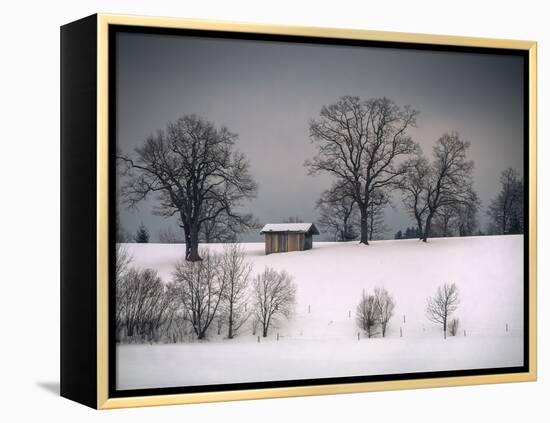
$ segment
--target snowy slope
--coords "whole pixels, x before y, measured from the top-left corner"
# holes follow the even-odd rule
[[[297,304],[295,316],[288,322],[282,321],[271,332],[269,338],[258,343],[246,326],[237,338],[229,340],[214,336],[209,341],[172,345],[118,345],[118,388],[123,389],[272,380],[480,368],[518,366],[523,364],[523,314],[523,236],[501,236],[435,239],[426,244],[415,240],[379,241],[367,246],[351,243],[314,243],[314,250],[267,255],[263,254],[264,245],[260,243],[243,244],[256,273],[267,267],[286,270],[293,276],[297,286]],[[396,299],[396,312],[385,339],[357,339],[358,328],[355,323],[354,312],[363,290],[371,291],[377,286],[384,286]],[[461,322],[460,336],[443,340],[440,328],[425,318],[426,299],[444,282],[458,284],[461,296],[461,303],[456,313]],[[170,280],[175,262],[183,257],[184,245],[144,244],[127,244],[136,266],[156,268],[163,279]],[[214,245],[207,247],[220,251],[224,245]],[[276,341],[277,331],[281,341]]]

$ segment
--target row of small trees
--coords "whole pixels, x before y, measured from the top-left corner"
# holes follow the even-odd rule
[[[396,303],[392,295],[384,288],[375,288],[373,294],[363,291],[361,299],[356,309],[356,318],[357,324],[366,334],[368,338],[381,334],[382,338],[386,336],[389,323],[394,314],[395,307]],[[454,319],[450,320],[451,315],[456,311],[460,302],[458,287],[454,283],[439,286],[435,294],[427,300],[426,314],[428,319],[432,322],[442,326],[445,340],[447,336],[447,330],[453,336],[457,334],[459,323],[458,319]]]
[[[131,257],[122,245],[118,247],[116,269],[116,326],[118,339],[157,342],[161,340],[175,341],[183,339],[189,327],[197,339],[205,339],[214,328],[220,333],[224,327],[228,338],[234,338],[244,323],[250,320],[254,331],[260,326],[263,338],[267,336],[274,322],[281,317],[290,318],[295,304],[296,288],[291,276],[285,271],[281,272],[268,268],[253,277],[251,265],[245,261],[243,249],[236,244],[229,244],[221,255],[205,250],[202,254],[202,260],[197,262],[185,260],[178,262],[175,268],[172,281],[164,283],[155,271],[150,269],[137,269],[131,266]]]
[[[395,307],[395,301],[385,288],[375,288],[373,295],[363,292],[361,300],[357,306],[356,317],[358,326],[365,331],[368,337],[370,338],[378,334],[378,329],[383,337],[385,337],[388,325],[390,320],[393,316]]]

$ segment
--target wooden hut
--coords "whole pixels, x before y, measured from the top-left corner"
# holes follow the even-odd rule
[[[282,252],[298,251],[307,250],[312,248],[312,235],[319,235],[319,232],[313,223],[281,223],[279,224],[266,224],[262,229],[260,234],[265,235],[265,253],[268,254]]]

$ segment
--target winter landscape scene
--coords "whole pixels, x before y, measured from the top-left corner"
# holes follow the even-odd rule
[[[359,47],[119,33],[116,66],[117,89],[116,262],[111,274],[115,290],[116,388],[122,390],[434,372],[521,367],[524,363],[524,222],[522,61],[507,56]]]

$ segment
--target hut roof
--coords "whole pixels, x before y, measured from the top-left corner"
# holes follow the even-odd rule
[[[270,224],[266,224],[262,229],[260,233],[263,234],[273,232],[282,232],[305,233],[310,233],[313,235],[320,235],[318,230],[313,223],[272,223]]]

